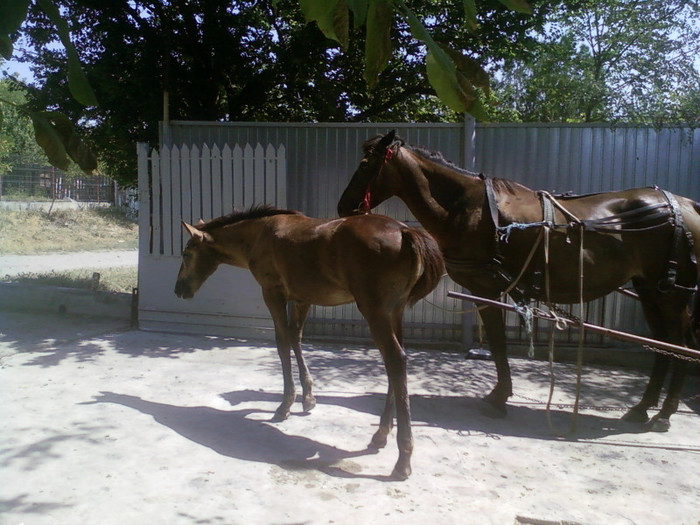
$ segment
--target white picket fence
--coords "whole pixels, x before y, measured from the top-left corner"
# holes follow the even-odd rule
[[[286,150],[283,144],[278,147],[256,145],[213,147],[181,146],[164,147],[149,152],[146,144],[138,144],[140,218],[139,283],[139,322],[142,329],[249,336],[270,336],[272,325],[257,284],[248,271],[223,265],[205,284],[192,301],[177,299],[173,291],[182,251],[187,240],[181,221],[194,222],[201,218],[207,220],[256,204],[265,203],[285,208],[287,200]]]
[[[138,147],[140,205],[139,322],[142,329],[233,335],[244,337],[273,337],[272,324],[258,285],[248,271],[223,265],[207,281],[191,301],[177,299],[173,292],[181,252],[188,239],[180,221],[195,222],[201,217],[206,220],[257,204],[265,203],[287,208],[288,177],[285,146],[239,146],[167,147],[150,151],[141,143]],[[436,341],[457,341],[461,340],[462,318],[458,312],[464,305],[446,296],[448,290],[462,290],[445,276],[434,292],[405,314],[405,335],[407,340]],[[354,304],[335,307],[312,307],[305,331],[306,335],[334,338],[369,338],[369,332],[366,323]]]

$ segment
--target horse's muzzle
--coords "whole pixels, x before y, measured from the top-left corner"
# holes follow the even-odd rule
[[[176,296],[182,299],[191,299],[194,295],[190,288],[185,283],[178,281],[176,283],[174,292]]]

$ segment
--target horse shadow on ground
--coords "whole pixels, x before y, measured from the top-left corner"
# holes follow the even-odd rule
[[[376,449],[367,448],[362,450],[350,451],[328,445],[306,437],[286,434],[269,421],[247,417],[253,414],[270,414],[270,420],[274,412],[257,409],[246,409],[226,411],[204,406],[192,407],[177,406],[145,400],[139,397],[108,392],[103,392],[90,403],[112,403],[124,406],[151,416],[158,423],[169,428],[186,439],[210,449],[223,456],[249,461],[275,465],[286,470],[316,470],[331,476],[345,478],[367,478],[385,481],[391,480],[389,476],[357,474],[343,468],[342,460],[378,453]]]
[[[277,466],[288,471],[314,470],[337,478],[360,478],[388,481],[393,480],[390,476],[359,473],[353,465],[342,461],[378,453],[376,449],[368,447],[361,450],[347,450],[306,437],[284,433],[271,420],[274,412],[256,408],[221,410],[206,406],[190,407],[178,406],[150,401],[134,396],[102,391],[91,403],[111,403],[121,405],[151,416],[157,422],[196,444],[206,447],[223,456]],[[570,411],[552,410],[549,414],[543,409],[510,405],[507,419],[495,419],[482,415],[479,411],[482,401],[472,397],[425,395],[411,395],[412,418],[414,429],[422,426],[435,427],[454,432],[465,439],[483,437],[499,439],[503,436],[572,442],[602,438],[623,434],[639,433],[643,431],[640,425],[624,422],[615,417],[606,417],[588,414],[578,414],[576,434],[560,435],[552,429],[568,430],[571,419]],[[382,392],[346,396],[316,395],[317,404],[332,405],[376,416],[378,422],[385,396]],[[233,406],[253,402],[279,403],[282,394],[253,390],[241,390],[226,393],[220,396]],[[368,442],[374,428],[368,428]],[[293,411],[291,417],[297,417],[302,413]],[[249,417],[255,413],[264,417]],[[634,446],[646,446],[642,443]]]
[[[484,402],[477,397],[412,394],[410,398],[412,424],[414,429],[422,426],[439,428],[458,433],[463,436],[488,436],[496,438],[503,436],[547,440],[565,440],[570,441],[599,439],[624,434],[639,434],[647,432],[642,425],[621,420],[622,412],[614,412],[615,416],[607,417],[593,414],[581,413],[577,414],[575,432],[571,432],[572,412],[554,407],[548,412],[545,408],[516,405],[509,405],[506,418],[494,418],[483,414]],[[317,405],[332,405],[376,416],[377,421],[384,405],[385,393],[366,393],[349,396],[316,395]],[[281,394],[252,390],[242,390],[222,394],[223,398],[233,406],[250,402],[281,403]],[[291,418],[303,413],[294,412],[293,406]]]

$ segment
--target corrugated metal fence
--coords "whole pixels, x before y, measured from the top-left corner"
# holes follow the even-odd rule
[[[515,180],[533,188],[583,193],[657,184],[677,193],[700,200],[700,131],[672,128],[653,129],[646,128],[570,125],[475,125],[470,121],[460,124],[328,124],[175,122],[163,127],[162,142],[167,146],[194,148],[250,149],[259,153],[284,150],[286,170],[286,206],[316,217],[334,217],[337,200],[361,158],[361,144],[368,138],[394,129],[409,143],[440,151],[445,157],[466,168]],[[191,178],[189,185],[178,182],[154,184],[153,174],[170,172],[181,181],[185,168],[154,166],[145,149],[140,148],[140,173],[145,174],[146,186],[162,193],[152,202],[162,202],[164,193],[174,197],[173,214],[179,209],[183,219],[197,219],[197,210],[206,219],[227,213],[233,205],[245,206],[265,200],[280,205],[279,196],[272,202],[265,193],[238,201],[233,186],[224,189],[223,184],[238,184],[239,170],[225,161],[214,179],[223,186],[207,186],[203,176],[199,186]],[[435,292],[406,316],[407,339],[455,342],[471,340],[475,322],[473,314],[461,315],[457,311],[467,306],[445,297],[447,290],[459,288],[447,278]],[[333,336],[367,336],[364,324],[354,306],[312,309],[306,333]],[[589,305],[583,316],[589,321],[638,332],[646,330],[637,306],[626,298],[613,295]],[[380,207],[380,212],[417,225],[400,200],[392,199]],[[157,300],[142,319],[142,323],[159,308],[165,313],[158,322],[164,323],[168,312],[178,311],[178,322],[184,323],[188,316],[181,306],[162,305]],[[179,243],[169,250],[156,243],[150,257],[169,259],[170,267],[178,265]],[[182,204],[207,199],[216,194],[220,207],[189,207]],[[219,319],[215,324],[226,332],[228,306],[222,303],[217,312]],[[511,337],[521,337],[517,318],[508,318]],[[159,219],[155,218],[153,224],[142,223],[142,236],[149,237]],[[171,295],[162,301],[178,301],[170,290],[175,278],[173,274],[170,282],[161,283]],[[172,214],[173,228],[179,227],[179,218]],[[148,304],[142,287],[142,304]]]

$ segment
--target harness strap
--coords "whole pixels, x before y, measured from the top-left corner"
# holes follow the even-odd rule
[[[694,287],[684,287],[676,283],[678,263],[678,256],[682,246],[684,236],[686,244],[689,251],[689,257],[694,266],[697,266],[697,261],[694,250],[694,245],[692,235],[683,219],[679,204],[675,196],[668,191],[662,189],[661,191],[668,202],[671,209],[672,216],[671,221],[674,227],[673,239],[669,259],[669,265],[666,277],[660,280],[658,286],[661,291],[667,291],[672,288],[691,292],[697,289]]]

